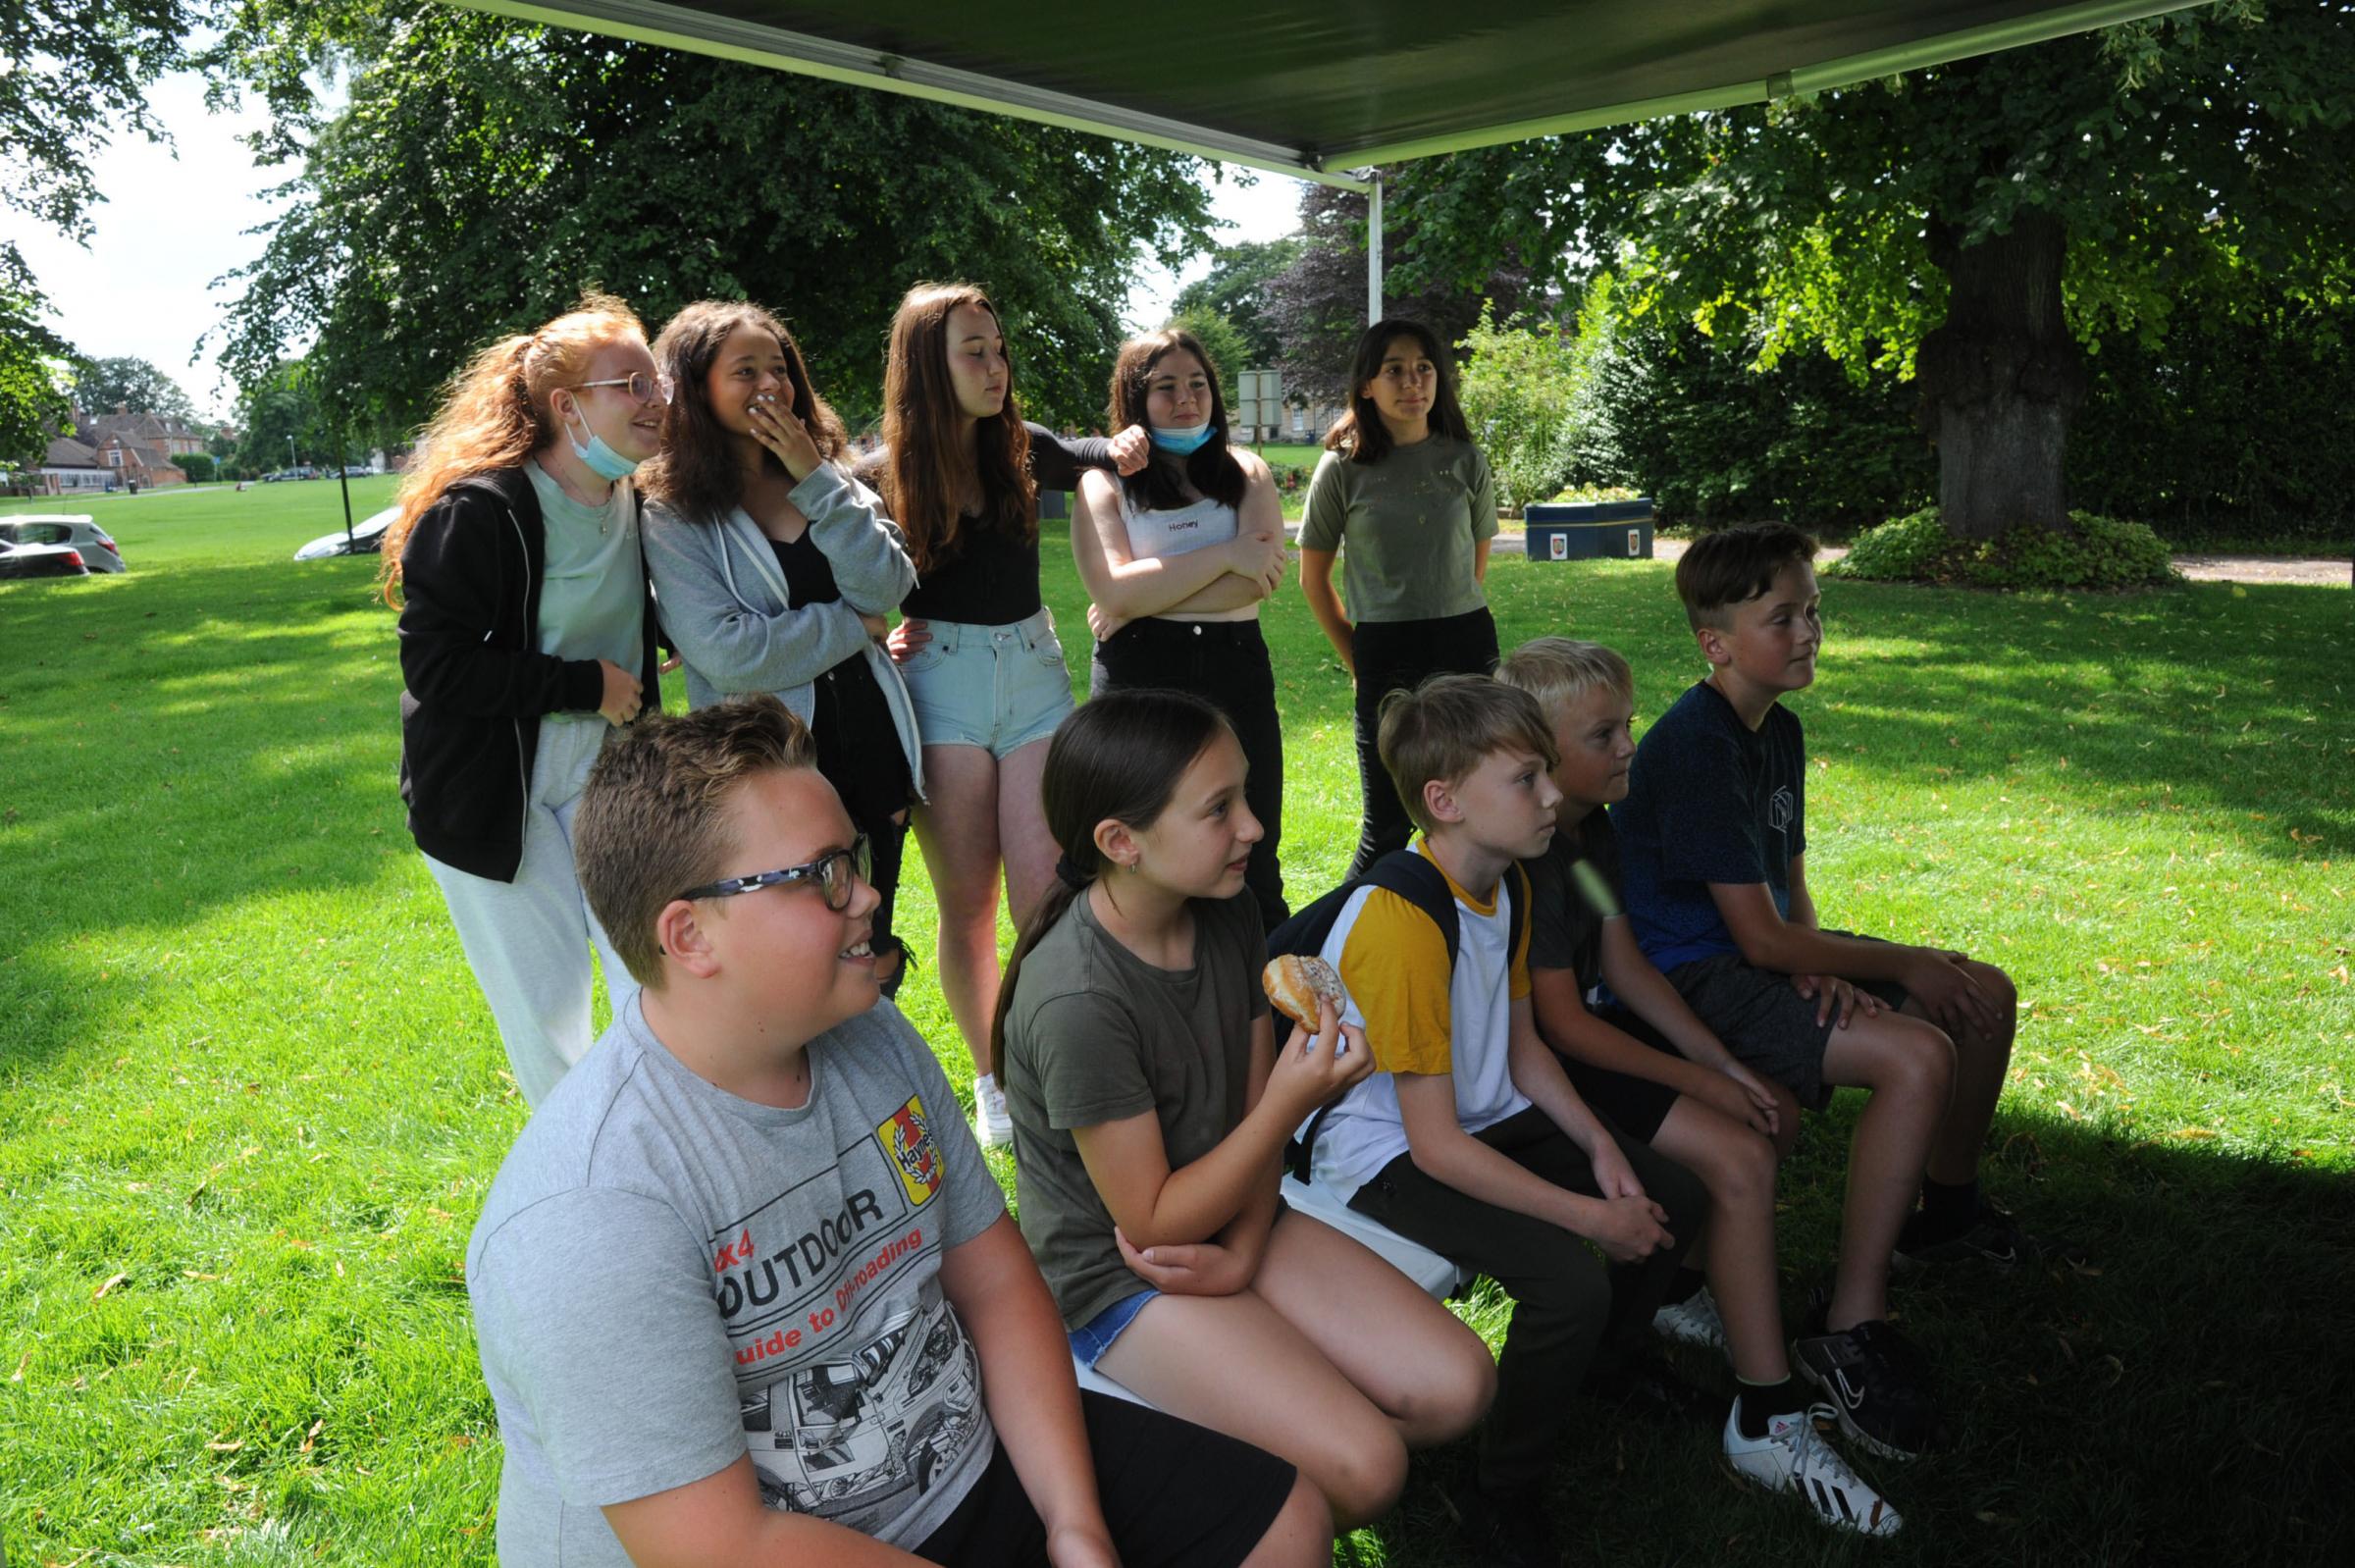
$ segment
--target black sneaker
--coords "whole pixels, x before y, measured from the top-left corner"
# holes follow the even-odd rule
[[[1919,1351],[1885,1320],[1867,1320],[1844,1332],[1825,1332],[1795,1339],[1791,1352],[1795,1370],[1823,1392],[1835,1411],[1842,1429],[1856,1441],[1874,1453],[1901,1460],[1915,1458],[1934,1446],[1936,1424],[1927,1367]]]
[[[1560,1568],[1562,1552],[1544,1510],[1542,1494],[1536,1491],[1499,1497],[1491,1495],[1469,1482],[1453,1492],[1451,1503],[1461,1522],[1476,1561],[1501,1568]]]
[[[1910,1216],[1891,1258],[1895,1269],[1909,1273],[1930,1266],[1961,1263],[1978,1263],[2007,1273],[2022,1262],[2047,1258],[2065,1262],[2082,1262],[2082,1257],[2071,1248],[2043,1242],[2024,1233],[2010,1214],[1982,1200],[1970,1225],[1960,1233],[1927,1244],[1918,1239],[1920,1213]]]
[[[1677,1422],[1697,1424],[1715,1430],[1722,1422],[1723,1398],[1705,1392],[1680,1377],[1662,1356],[1638,1352],[1596,1364],[1588,1377],[1588,1389],[1596,1398],[1634,1414],[1658,1417]]]

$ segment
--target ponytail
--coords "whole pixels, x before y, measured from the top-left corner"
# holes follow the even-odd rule
[[[1004,1063],[1006,1025],[1024,959],[1105,870],[1094,829],[1109,818],[1138,830],[1150,827],[1169,805],[1185,770],[1221,733],[1231,729],[1218,707],[1188,693],[1151,689],[1115,692],[1091,701],[1067,717],[1055,731],[1039,787],[1048,828],[1061,850],[1055,880],[1025,919],[1002,980],[990,1032],[992,1060]]]

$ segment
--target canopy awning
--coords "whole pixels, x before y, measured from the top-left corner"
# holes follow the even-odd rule
[[[1315,4],[1209,0],[1138,11],[1070,0],[710,0],[681,5],[653,0],[461,0],[477,9],[690,50],[1085,131],[1354,188],[1366,183],[1346,171],[1525,138],[1811,92],[2186,7],[2202,0],[1581,0],[1546,5],[1521,0],[1324,0]]]

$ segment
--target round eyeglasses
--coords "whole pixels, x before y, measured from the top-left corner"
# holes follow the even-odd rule
[[[871,857],[869,839],[864,834],[857,837],[849,848],[833,850],[806,864],[723,879],[688,890],[678,897],[688,900],[730,897],[771,886],[815,884],[830,911],[840,912],[848,908],[856,882],[871,881]]]

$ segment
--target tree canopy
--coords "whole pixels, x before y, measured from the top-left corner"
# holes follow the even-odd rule
[[[855,421],[877,408],[887,323],[905,287],[924,279],[968,279],[988,288],[1004,312],[1024,406],[1053,423],[1092,419],[1121,331],[1119,310],[1139,241],[1172,263],[1208,244],[1208,204],[1190,158],[699,56],[440,6],[372,31],[370,7],[349,6],[331,40],[355,51],[348,109],[315,126],[286,211],[229,316],[223,362],[242,382],[266,374],[288,348],[315,330],[306,358],[324,399],[361,428],[389,431],[424,418],[438,387],[487,339],[556,315],[591,284],[629,298],[653,328],[696,297],[748,297],[774,308],[793,328],[825,393]],[[265,84],[285,123],[300,126],[300,80],[288,64],[317,57],[316,16],[292,8],[242,40],[245,78]]]
[[[174,379],[148,361],[133,357],[110,357],[76,361],[74,397],[83,412],[94,415],[111,413],[120,407],[133,413],[148,413],[195,425],[198,413],[188,396]]]
[[[1246,241],[1217,248],[1207,275],[1182,288],[1174,300],[1174,313],[1183,317],[1206,311],[1225,317],[1231,325],[1250,363],[1231,366],[1232,371],[1273,367],[1283,352],[1281,340],[1267,316],[1264,285],[1298,261],[1305,243],[1297,235],[1267,241]]]
[[[1631,310],[1660,310],[1749,341],[1761,366],[1797,346],[1819,344],[1859,374],[1873,364],[1919,377],[1925,429],[1941,444],[1941,503],[1951,530],[1981,535],[2012,521],[2059,525],[2062,444],[2084,380],[2079,346],[2122,329],[2155,341],[2178,298],[2254,299],[2260,293],[2344,303],[2355,250],[2355,19],[2343,3],[2230,1],[1806,98],[1465,154],[1402,170],[1397,205],[1417,215],[1399,272],[1415,285],[1467,284],[1501,254],[1541,258],[1555,279],[1602,261],[1617,266]]]

